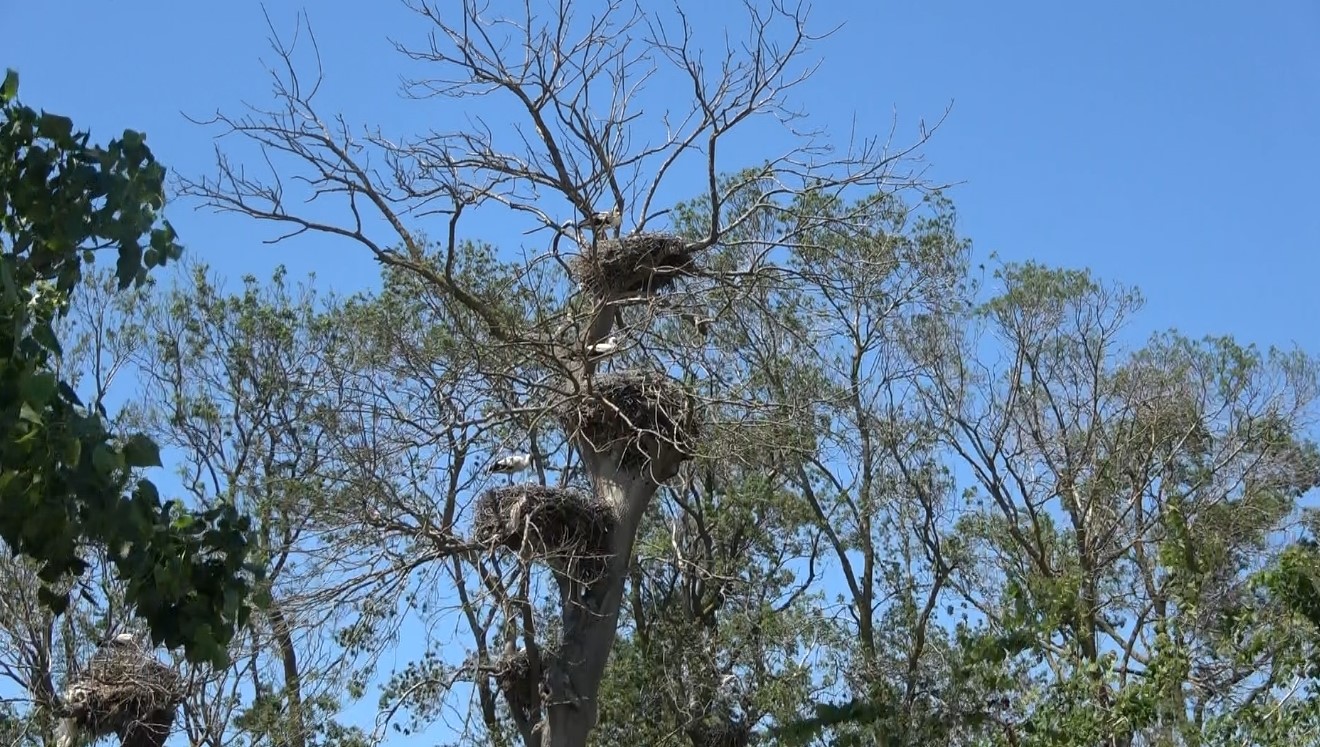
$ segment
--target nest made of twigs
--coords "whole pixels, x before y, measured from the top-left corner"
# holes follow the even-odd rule
[[[562,405],[559,416],[567,433],[581,435],[599,454],[618,449],[622,465],[631,468],[641,467],[668,450],[681,461],[692,457],[699,434],[699,425],[692,397],[678,382],[659,372],[624,371],[597,376],[590,383],[591,391]]]
[[[653,233],[641,233],[601,241],[574,259],[569,267],[573,276],[582,286],[600,296],[607,297],[646,292],[658,292],[669,287],[693,266],[694,252],[683,238],[669,234]]]
[[[751,737],[751,730],[750,725],[739,719],[730,719],[717,723],[699,723],[688,728],[688,734],[693,743],[701,747],[747,747]]]
[[[546,679],[546,670],[555,657],[556,651],[539,648],[540,676],[538,682],[532,682],[531,659],[526,649],[520,649],[510,655],[506,655],[491,663],[490,672],[498,688],[505,696],[511,707],[529,718],[533,715],[534,691],[541,689]]]
[[[99,651],[83,672],[69,683],[63,705],[68,718],[81,730],[96,739],[111,734],[118,734],[124,747],[158,747],[166,740],[173,725],[177,709],[185,695],[184,682],[177,672],[154,658],[148,651],[133,645],[121,645]]]
[[[473,534],[475,542],[492,547],[503,546],[517,553],[525,549],[535,556],[547,559],[557,570],[580,576],[579,580],[590,581],[604,571],[610,552],[611,535],[617,519],[612,508],[592,495],[576,489],[553,488],[536,484],[520,484],[489,489],[478,500],[474,511]]]

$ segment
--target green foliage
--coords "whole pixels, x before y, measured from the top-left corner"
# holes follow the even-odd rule
[[[41,600],[58,613],[67,606],[67,597],[50,586],[67,575],[86,571],[85,543],[106,547],[117,572],[127,583],[127,599],[149,625],[155,640],[171,647],[182,646],[191,660],[224,663],[226,645],[248,616],[248,578],[257,570],[246,565],[248,521],[229,506],[193,513],[160,499],[152,482],[133,478],[144,469],[161,466],[159,450],[150,439],[136,434],[121,439],[108,430],[104,412],[84,406],[72,387],[54,372],[62,350],[52,325],[63,314],[83,278],[83,267],[108,248],[117,252],[116,273],[120,290],[146,282],[148,271],[180,256],[182,250],[170,225],[157,217],[164,201],[164,168],[155,161],[141,134],[130,130],[104,147],[96,146],[65,117],[24,107],[17,102],[17,74],[8,72],[0,96],[0,282],[0,429],[7,435],[0,445],[0,536],[13,553],[26,555],[40,562]]]

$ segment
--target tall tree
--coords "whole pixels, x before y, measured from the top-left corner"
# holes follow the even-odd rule
[[[349,743],[361,736],[333,718],[344,702],[343,683],[358,676],[353,655],[316,632],[344,615],[347,602],[326,594],[334,582],[333,563],[308,504],[339,487],[329,457],[335,446],[324,424],[335,396],[328,354],[342,332],[329,326],[336,300],[316,294],[310,281],[294,285],[281,267],[265,283],[247,275],[238,289],[229,289],[204,266],[193,265],[170,292],[155,294],[134,321],[143,339],[133,350],[142,388],[127,417],[178,456],[175,470],[192,504],[205,508],[231,505],[252,518],[251,553],[266,571],[258,589],[264,605],[229,647],[233,664],[224,670],[198,671],[183,712],[190,743],[217,746],[263,741],[289,747]]]
[[[1298,498],[1320,484],[1320,453],[1305,433],[1320,390],[1320,362],[1300,352],[1260,351],[1225,338],[1191,340],[1170,331],[1129,353],[1123,349],[1123,333],[1141,302],[1135,291],[1094,281],[1088,273],[1027,264],[1006,266],[995,276],[1004,288],[964,321],[922,342],[928,375],[919,392],[959,468],[970,474],[969,506],[955,526],[974,561],[954,568],[948,588],[974,612],[959,632],[972,655],[960,676],[989,687],[996,700],[994,742],[1009,744],[1199,744],[1216,720],[1232,720],[1261,699],[1284,701],[1309,675],[1290,661],[1310,647],[1294,613],[1259,590],[1258,575],[1279,563],[1278,541],[1297,520]],[[1001,364],[985,364],[987,350],[999,351]]]
[[[529,4],[517,18],[487,18],[479,2],[411,5],[432,29],[425,45],[400,49],[435,72],[407,85],[416,97],[458,100],[471,120],[481,122],[483,104],[505,122],[511,105],[518,118],[510,126],[435,133],[397,140],[355,131],[316,108],[316,83],[299,79],[292,49],[278,46],[283,65],[275,109],[217,118],[226,133],[254,141],[274,160],[275,180],[262,183],[224,157],[217,177],[187,182],[186,190],[217,207],[283,225],[295,233],[314,231],[355,241],[400,277],[412,296],[389,301],[449,317],[449,327],[420,340],[387,339],[383,352],[418,367],[405,353],[419,344],[454,345],[444,337],[466,338],[465,364],[437,374],[459,378],[440,393],[444,433],[461,440],[450,444],[446,497],[440,509],[413,510],[386,446],[413,429],[412,402],[384,408],[379,398],[345,413],[344,452],[360,489],[381,503],[356,506],[360,515],[430,538],[430,551],[449,560],[478,650],[469,671],[509,674],[513,660],[527,677],[504,677],[501,692],[520,738],[528,745],[582,745],[599,720],[598,691],[614,643],[639,526],[659,487],[702,451],[699,383],[669,378],[669,355],[639,345],[659,311],[661,292],[685,276],[704,276],[706,285],[742,282],[772,269],[770,258],[743,245],[746,266],[699,272],[700,255],[766,211],[798,210],[798,221],[781,223],[769,246],[797,244],[812,228],[853,220],[848,210],[819,215],[792,196],[808,188],[827,195],[889,193],[918,183],[900,170],[911,150],[892,151],[869,139],[858,150],[834,153],[816,136],[785,127],[788,146],[757,169],[755,178],[770,185],[745,212],[729,216],[725,206],[742,185],[720,179],[727,143],[752,124],[796,121],[786,96],[808,77],[800,68],[810,36],[802,8],[746,3],[747,34],[714,61],[703,59],[701,31],[678,9],[668,14],[610,4],[584,11],[577,3]],[[477,540],[499,540],[509,554],[474,552],[459,534],[455,502],[476,477],[465,457],[498,436],[530,455],[535,473],[580,474],[585,493],[529,486],[483,495]],[[499,207],[549,236],[537,257],[494,277],[480,275],[461,238],[465,216]],[[707,222],[694,240],[654,231],[665,187],[685,178],[706,184]],[[598,536],[579,536],[568,559],[550,552],[550,518],[568,510],[587,512]],[[642,120],[638,92],[654,75],[685,88],[665,120]],[[332,222],[299,208],[289,188],[304,179],[318,200],[337,201],[348,221]],[[557,615],[551,627],[534,610],[532,566],[550,569]],[[477,684],[487,728],[497,727],[489,682]],[[437,247],[425,241],[423,215],[439,217]],[[609,339],[623,340],[624,356],[592,352]],[[369,346],[346,364],[351,371],[380,347]],[[604,554],[598,566],[585,561],[586,549]],[[508,652],[499,664],[490,648]]]

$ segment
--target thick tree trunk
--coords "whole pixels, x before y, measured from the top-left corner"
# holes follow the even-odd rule
[[[586,458],[595,476],[595,489],[597,496],[615,506],[619,523],[613,538],[610,565],[607,577],[593,586],[580,598],[567,600],[563,612],[564,640],[557,660],[551,664],[546,674],[548,694],[542,747],[585,747],[590,733],[597,723],[599,687],[613,646],[633,547],[642,516],[659,485],[639,470],[621,470],[609,455]]]

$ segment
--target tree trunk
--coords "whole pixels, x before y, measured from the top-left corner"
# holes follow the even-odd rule
[[[287,738],[286,744],[290,747],[306,747],[306,725],[304,719],[300,674],[296,651],[292,639],[289,625],[278,603],[272,601],[269,614],[273,633],[281,657],[286,700],[288,709]]]
[[[546,719],[541,738],[541,747],[586,747],[590,733],[597,723],[599,688],[614,641],[633,547],[641,519],[659,485],[642,470],[619,469],[615,455],[592,455],[587,445],[584,457],[594,474],[596,495],[616,508],[618,522],[611,546],[612,553],[606,578],[590,587],[580,599],[566,598],[562,614],[564,637],[558,658],[549,666],[546,674],[547,686]],[[663,458],[652,464],[657,471],[667,459]]]

